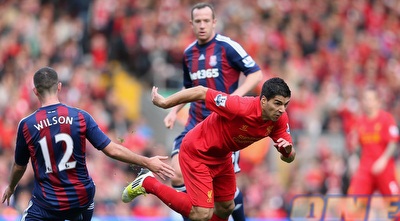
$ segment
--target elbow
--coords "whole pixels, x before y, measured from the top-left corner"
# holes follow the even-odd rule
[[[167,105],[167,103],[165,102],[161,102],[157,104],[155,104],[155,105],[163,109],[167,109],[173,106],[174,105]]]
[[[115,159],[118,155],[119,151],[118,153],[118,147],[116,144],[115,146],[113,142],[110,143],[110,144],[105,147],[102,151],[104,154],[111,158]]]
[[[260,70],[258,71],[256,71],[258,72],[254,74],[256,74],[255,78],[257,83],[260,83],[262,81],[263,77],[262,71]]]
[[[14,162],[14,168],[16,171],[25,172],[26,168],[27,170],[27,165],[18,165],[18,164]]]
[[[195,87],[197,98],[199,100],[205,100],[206,96],[206,95],[208,88],[201,85]]]

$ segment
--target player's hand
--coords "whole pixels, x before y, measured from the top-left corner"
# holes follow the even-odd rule
[[[289,163],[293,161],[295,157],[295,152],[293,148],[292,149],[292,144],[288,141],[282,138],[280,138],[276,141],[278,142],[274,144],[275,148],[281,153],[281,159],[286,162]],[[293,155],[292,153],[293,151]]]
[[[292,150],[292,144],[288,141],[280,137],[274,145],[277,150],[283,155],[286,157],[288,157]]]
[[[172,109],[164,119],[164,123],[167,128],[169,129],[173,129],[173,127],[175,123],[177,116],[175,111],[173,110]]]
[[[386,167],[387,163],[387,158],[381,157],[379,159],[378,157],[378,161],[377,159],[372,166],[372,174],[376,175],[381,173],[382,172],[383,172]]]
[[[153,156],[155,157],[150,157],[149,160],[148,165],[146,165],[147,168],[154,173],[164,180],[166,180],[166,178],[170,178],[174,176],[174,169],[169,165],[163,162],[163,160],[167,160],[169,158],[166,156]]]
[[[10,199],[13,193],[14,193],[14,189],[11,189],[8,185],[7,187],[3,194],[2,198],[2,202],[3,204],[6,200],[7,202],[7,206],[9,205]]]
[[[164,108],[163,103],[164,105],[165,98],[161,95],[158,93],[158,87],[153,86],[152,91],[152,100],[153,104],[159,107]]]
[[[288,157],[286,157],[282,154],[281,153],[280,159],[285,162],[288,163],[290,163],[294,161],[296,153],[294,149],[292,149],[292,150]]]

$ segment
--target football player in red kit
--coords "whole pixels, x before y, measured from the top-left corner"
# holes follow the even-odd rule
[[[291,92],[287,84],[281,78],[271,78],[263,84],[261,95],[256,97],[242,97],[235,95],[231,95],[201,86],[194,87],[180,91],[166,98],[157,93],[157,88],[153,86],[152,100],[155,105],[165,109],[184,103],[200,100],[205,101],[206,107],[213,112],[203,121],[190,130],[183,139],[180,151],[179,160],[188,193],[178,192],[156,180],[151,172],[142,173],[129,185],[125,189],[122,196],[123,202],[129,202],[137,196],[147,193],[154,194],[173,210],[192,220],[227,220],[234,209],[234,196],[236,189],[236,181],[231,156],[233,151],[240,150],[265,137],[269,137],[275,142],[275,146],[281,154],[281,160],[290,163],[295,159],[295,152],[292,146],[292,139],[290,135],[289,122],[286,109],[291,97]]]

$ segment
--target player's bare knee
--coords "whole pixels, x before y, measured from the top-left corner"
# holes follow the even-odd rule
[[[171,185],[174,186],[180,186],[184,184],[183,179],[178,179],[180,178],[176,177],[176,174],[174,178],[171,178]]]
[[[183,177],[180,170],[175,169],[174,174],[173,178],[172,176],[171,179],[171,184],[174,186],[179,186],[184,184]]]
[[[215,211],[216,215],[222,218],[226,218],[229,217],[230,213],[231,215],[235,207],[234,201],[232,200],[233,201],[221,202],[216,202],[215,205]]]
[[[197,207],[193,207],[189,215],[189,219],[193,221],[206,221],[210,220],[213,214],[213,208],[207,208]]]

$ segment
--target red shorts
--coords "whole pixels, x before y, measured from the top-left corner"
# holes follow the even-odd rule
[[[377,175],[372,175],[369,169],[359,169],[353,176],[349,187],[348,194],[367,195],[372,195],[376,189],[380,194],[385,195],[395,195],[399,194],[399,187],[396,178],[394,168],[388,167],[390,168],[385,169],[381,174]]]
[[[214,208],[214,202],[224,202],[233,200],[236,189],[236,180],[231,157],[216,165],[208,165],[199,160],[198,156],[187,152],[187,147],[181,147],[179,157],[179,162],[187,192],[193,206],[208,208]]]

